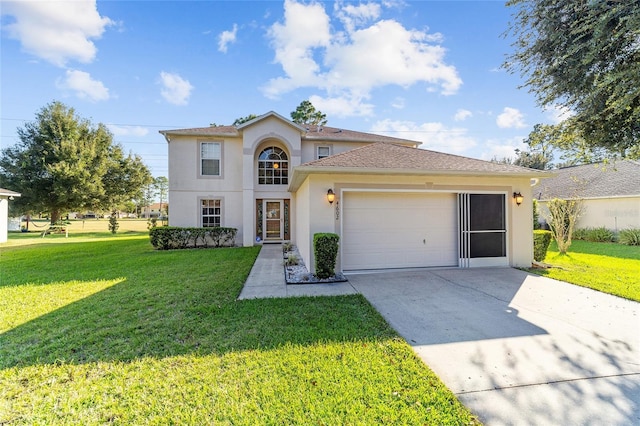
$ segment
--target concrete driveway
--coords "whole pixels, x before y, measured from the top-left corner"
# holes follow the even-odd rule
[[[348,275],[350,283],[364,295],[469,409],[487,425],[585,425],[640,425],[640,304],[580,287],[508,268],[491,269],[448,269]]]

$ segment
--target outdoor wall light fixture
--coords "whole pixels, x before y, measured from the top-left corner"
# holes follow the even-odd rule
[[[518,206],[522,204],[524,198],[520,192],[514,192],[513,195],[513,197],[515,201]]]
[[[327,192],[327,201],[332,205],[335,200],[335,195],[332,189],[329,189]]]

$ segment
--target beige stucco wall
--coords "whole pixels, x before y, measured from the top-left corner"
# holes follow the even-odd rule
[[[8,197],[0,196],[0,243],[5,243],[8,239],[8,201],[9,203]]]
[[[308,176],[296,195],[295,213],[298,218],[298,230],[296,242],[303,258],[309,269],[313,270],[314,261],[313,254],[313,234],[317,232],[334,232],[340,234],[340,211],[336,217],[336,209],[340,208],[341,191],[349,189],[386,190],[437,191],[454,193],[461,192],[504,192],[507,197],[507,249],[509,265],[517,267],[530,267],[533,256],[532,215],[532,193],[529,178],[456,177],[438,176],[398,176],[364,175],[326,175],[318,174]],[[337,195],[333,207],[326,201],[326,193],[331,187]],[[512,197],[513,192],[522,192],[525,202],[517,207]],[[308,220],[308,225],[301,226],[302,220]],[[304,205],[300,197],[304,198]]]
[[[241,242],[243,237],[242,226],[242,141],[238,138],[214,138],[173,136],[168,146],[169,158],[169,194],[170,204],[169,225],[174,226],[187,227],[200,226],[200,200],[205,199],[222,199],[222,209],[221,222],[222,226],[238,228],[237,243]],[[221,177],[199,177],[199,147],[201,142],[221,142]]]
[[[640,228],[640,197],[623,197],[619,198],[584,199],[583,204],[584,210],[576,225],[577,228],[593,228],[604,227],[615,232],[625,229],[634,228]],[[541,201],[540,204],[541,219],[544,219],[548,212],[545,201]]]
[[[297,246],[300,254],[310,271],[314,265],[308,263],[312,259],[310,250],[312,246],[307,241],[310,234],[310,203],[309,180],[306,180],[300,187],[296,193],[292,197],[292,214],[295,218],[295,237],[291,239]]]

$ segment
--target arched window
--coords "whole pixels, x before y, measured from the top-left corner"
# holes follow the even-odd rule
[[[280,148],[272,146],[265,149],[260,153],[258,160],[258,184],[270,184],[277,185],[288,184],[288,157],[284,150]]]

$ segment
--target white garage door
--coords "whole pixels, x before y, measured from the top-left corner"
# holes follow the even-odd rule
[[[456,194],[434,193],[360,192],[345,192],[343,198],[342,255],[342,270],[448,266],[458,266]]]

